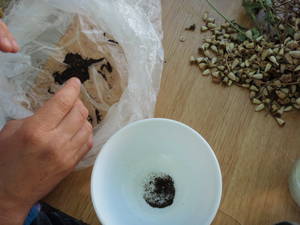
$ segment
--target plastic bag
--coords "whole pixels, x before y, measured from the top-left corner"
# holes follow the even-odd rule
[[[116,88],[108,86],[104,77],[95,81],[96,87],[92,87],[95,94],[99,101],[93,101],[93,96],[87,94],[86,84],[82,87],[81,95],[95,107],[100,107],[106,114],[99,126],[94,129],[94,147],[79,165],[79,168],[91,166],[102,146],[112,134],[128,123],[153,116],[157,95],[159,90],[163,63],[163,50],[161,42],[162,37],[161,22],[161,9],[160,0],[61,0],[19,0],[12,4],[5,21],[20,45],[21,51],[17,54],[0,54],[0,129],[8,119],[23,118],[32,114],[31,110],[33,102],[39,106],[50,97],[44,94],[46,88],[42,85],[36,88],[38,78],[41,77],[41,84],[45,81],[43,77],[51,77],[53,72],[63,65],[64,58],[68,52],[79,53],[85,57],[96,58],[100,55],[108,59],[113,66],[116,78],[112,78],[112,82],[117,83]],[[90,76],[97,77],[97,65],[92,65],[89,69]],[[105,97],[115,100],[104,101]]]

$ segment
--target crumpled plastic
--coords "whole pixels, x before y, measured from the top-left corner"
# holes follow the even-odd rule
[[[41,106],[47,99],[32,91],[34,87],[37,77],[52,74],[48,66],[50,60],[52,64],[61,64],[70,46],[88,57],[92,54],[100,53],[111,60],[118,77],[120,96],[106,108],[105,116],[99,125],[94,130],[94,147],[80,163],[78,167],[82,168],[92,165],[101,148],[111,135],[124,126],[134,121],[152,117],[154,112],[157,96],[159,91],[163,64],[162,32],[161,23],[161,7],[160,0],[67,0],[19,0],[12,3],[7,15],[4,19],[22,49],[18,54],[8,54],[0,53],[0,129],[8,120],[24,118],[35,113],[29,106],[34,102]],[[119,43],[117,44],[107,42],[106,35]],[[63,41],[67,32],[71,32],[70,37]],[[99,107],[103,106],[103,102],[97,103]],[[82,44],[83,36],[87,44]],[[76,30],[71,27],[76,24]]]

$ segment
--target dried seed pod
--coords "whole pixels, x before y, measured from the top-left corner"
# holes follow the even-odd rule
[[[281,91],[277,90],[276,92],[275,90],[276,95],[281,99],[285,99],[287,96],[287,94]]]
[[[298,51],[290,51],[289,54],[294,58],[298,58],[299,60],[300,56],[300,50],[296,50]]]
[[[213,73],[212,71],[212,76],[217,77],[219,77],[220,72],[218,71],[214,71]]]
[[[207,69],[203,71],[202,74],[202,75],[206,76],[210,75],[211,72],[210,69]]]
[[[225,67],[226,66],[221,65],[216,67],[218,68],[218,69],[222,71],[224,71]]]
[[[250,64],[248,60],[245,60],[245,66],[248,67],[250,66]]]
[[[277,112],[278,114],[282,115],[284,112],[285,107],[281,107]]]
[[[217,57],[213,57],[211,61],[212,64],[216,64],[218,62],[218,58]]]
[[[204,58],[202,57],[198,57],[197,56],[196,61],[198,64],[204,61]]]
[[[300,98],[297,98],[296,100],[296,104],[300,105]]]
[[[300,32],[296,32],[294,35],[294,40],[296,40],[296,41],[300,40]]]
[[[193,56],[191,56],[190,59],[190,63],[193,64],[196,62],[196,58]]]
[[[204,22],[207,22],[208,17],[208,13],[206,12],[205,11],[202,18]]]
[[[279,108],[278,104],[276,102],[271,105],[271,110],[274,112],[276,112]]]
[[[291,55],[287,53],[287,54],[284,55],[285,58],[289,64],[293,64],[293,59]]]
[[[254,61],[257,57],[257,55],[255,53],[254,56],[253,54],[249,60],[250,61]]]
[[[244,46],[248,49],[253,49],[255,46],[253,42],[249,43],[248,43]]]
[[[286,69],[286,65],[284,64],[280,64],[280,72],[283,73],[284,73]]]
[[[292,106],[288,106],[284,108],[284,112],[288,112],[292,110],[294,108]]]
[[[247,88],[251,87],[250,86],[249,84],[242,84],[242,87]]]
[[[228,75],[228,78],[234,81],[238,80],[237,79],[236,75],[232,72],[231,71]]]
[[[179,40],[180,42],[184,42],[185,41],[185,37],[184,36],[180,36]]]
[[[270,49],[265,50],[263,51],[261,57],[262,55],[262,60],[264,60],[274,52]]]
[[[284,44],[287,44],[291,39],[291,37],[287,37],[284,41]]]
[[[265,107],[266,106],[262,103],[263,104],[259,104],[255,109],[256,112],[262,111]]]
[[[278,28],[283,31],[285,30],[285,28],[283,24],[279,24]]]
[[[253,77],[255,79],[259,79],[257,80],[263,79],[263,74],[259,73],[258,74],[254,74]]]
[[[300,106],[298,104],[294,104],[293,106],[294,108],[299,110],[300,108]]]
[[[239,64],[239,60],[236,58],[235,58],[231,65],[232,70],[233,69]]]
[[[269,59],[270,61],[277,65],[279,65],[275,57],[276,56],[270,56]]]
[[[211,22],[209,22],[208,24],[207,22],[207,26],[209,29],[213,29],[217,27],[217,25]]]
[[[267,63],[265,67],[265,71],[264,69],[265,72],[271,71],[270,70],[272,66],[270,63]]]
[[[294,69],[295,73],[296,71],[300,71],[300,65],[299,65]]]
[[[228,77],[224,77],[223,81],[224,83],[228,83],[229,80]]]
[[[213,52],[218,53],[218,49],[215,45],[211,45],[210,47]]]
[[[202,25],[200,29],[203,33],[204,32],[208,30],[208,27],[207,27],[203,25],[203,27]]]
[[[209,48],[210,44],[208,43],[203,43],[201,47],[204,51],[205,50]]]
[[[205,63],[201,63],[198,65],[201,70],[202,70],[206,69],[208,65]]]
[[[275,119],[277,122],[279,126],[284,126],[285,125],[285,121],[282,119],[278,117],[275,117]]]
[[[263,36],[258,36],[260,37],[256,38],[256,41],[259,42],[262,40],[263,40]]]
[[[262,101],[266,104],[268,104],[272,101],[268,98],[267,98]]]
[[[249,89],[252,91],[258,92],[259,90],[256,86],[252,85],[251,85]]]
[[[229,80],[227,83],[228,86],[231,86],[233,82],[231,81],[233,80]]]
[[[257,45],[255,50],[260,53],[261,51],[262,53],[262,49],[263,50],[261,46]]]
[[[280,55],[284,55],[284,48],[281,48],[278,53]]]
[[[213,58],[213,54],[208,50],[205,50],[203,54],[207,57],[209,58]]]
[[[245,32],[246,37],[250,39],[251,41],[253,37],[252,32],[253,31],[249,30]]]
[[[282,88],[281,91],[286,94],[289,94],[289,89],[287,88]]]
[[[293,95],[296,91],[297,87],[296,85],[292,85],[290,86],[291,90],[291,92]]]
[[[255,98],[253,98],[252,101],[253,104],[261,104],[262,103],[259,99]]]
[[[256,92],[252,91],[250,91],[249,95],[250,99],[252,99],[256,96]]]
[[[208,21],[206,22],[215,23],[215,18],[211,17],[208,17],[207,20]]]
[[[299,46],[297,41],[292,40],[290,41],[285,45],[290,49],[295,49]]]

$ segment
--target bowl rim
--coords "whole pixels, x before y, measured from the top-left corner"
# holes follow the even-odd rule
[[[219,162],[214,152],[211,147],[208,143],[202,136],[201,134],[191,127],[181,122],[172,119],[160,118],[150,118],[148,119],[144,119],[133,122],[123,127],[113,134],[106,142],[101,149],[97,156],[92,170],[90,187],[92,204],[99,221],[100,221],[102,225],[109,225],[108,221],[105,221],[99,208],[96,207],[95,196],[96,194],[94,190],[95,171],[96,166],[101,159],[102,158],[101,153],[106,146],[112,138],[125,130],[129,129],[132,127],[140,124],[149,122],[154,121],[162,121],[167,122],[174,123],[181,126],[186,128],[198,136],[201,140],[206,146],[210,155],[211,155],[217,172],[215,175],[219,178],[218,181],[218,185],[216,193],[217,200],[214,205],[211,215],[207,218],[207,224],[211,224],[217,213],[220,206],[222,195],[222,186],[223,188],[222,179],[222,175],[220,167]]]

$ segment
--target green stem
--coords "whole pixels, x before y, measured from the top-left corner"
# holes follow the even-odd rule
[[[209,1],[211,0],[206,0],[208,4],[212,7],[215,12],[216,12],[226,21],[236,30],[240,33],[244,35],[246,34],[239,28],[239,27],[234,24],[226,17]]]

